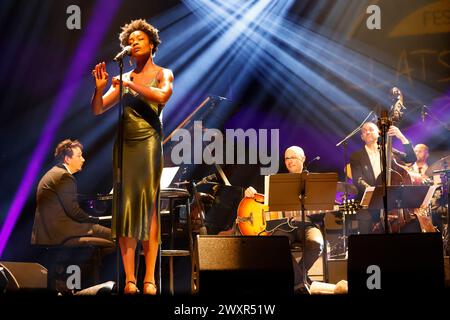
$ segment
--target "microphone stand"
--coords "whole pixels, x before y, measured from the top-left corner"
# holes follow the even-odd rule
[[[442,121],[435,115],[434,115],[429,106],[424,105],[420,108],[422,108],[422,112],[421,110],[422,115],[422,119],[423,123],[424,121],[427,116],[434,120],[434,121],[438,122],[439,125],[444,128],[448,131],[450,131],[450,125]]]
[[[198,189],[197,191],[197,186],[207,182],[206,178],[204,178],[200,181],[196,183],[193,179],[190,183],[190,186],[192,194],[192,201],[190,202],[191,208],[196,208],[199,212],[200,225],[201,225],[198,230],[199,235],[205,235],[207,234],[207,230],[205,226],[205,221],[204,208],[199,198]]]
[[[305,191],[306,183],[306,177],[308,176],[308,172],[302,172],[301,184],[300,188],[301,192],[299,196],[301,205],[301,215],[303,224],[302,233],[302,262],[301,266],[303,279],[302,280],[304,285],[308,292],[309,294],[309,285],[307,281],[307,272],[305,263],[306,253],[306,222],[305,205],[306,189]],[[326,245],[325,243],[325,247],[326,249]]]
[[[347,189],[348,179],[348,168],[347,170],[348,156],[347,141],[357,133],[366,122],[373,113],[372,110],[360,124],[357,128],[356,128],[350,133],[342,140],[336,144],[336,147],[343,145],[344,163],[345,186],[344,197],[344,205],[346,205],[348,201],[348,193]],[[347,230],[346,214],[344,211],[342,217],[343,229],[343,247],[344,253],[346,256],[347,248]]]
[[[387,114],[387,110],[382,111],[377,123],[380,130],[380,134],[379,145],[381,144],[380,148],[381,150],[380,154],[381,158],[381,172],[380,174],[382,178],[383,198],[383,211],[385,234],[389,233],[388,215],[387,200],[387,179],[388,181],[387,174],[388,174],[387,169],[387,160],[386,156],[387,150],[386,151],[387,137],[387,133],[390,126],[391,122]]]
[[[123,80],[123,56],[116,60],[118,61],[119,65],[119,101],[118,124],[117,147],[117,167],[115,168],[117,177],[116,184],[114,187],[116,210],[115,224],[116,240],[116,286],[117,294],[121,293],[120,292],[120,259],[121,259],[119,243],[119,233],[120,229],[119,224],[123,209],[122,192],[123,168]]]

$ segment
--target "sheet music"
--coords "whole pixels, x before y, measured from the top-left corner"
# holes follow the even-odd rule
[[[374,191],[375,189],[374,185],[366,188],[360,203],[361,205],[362,206],[366,208],[368,207]]]
[[[178,171],[180,167],[165,167],[163,169],[160,181],[160,187],[161,189],[165,189],[169,187]]]
[[[426,195],[422,204],[421,203],[421,207],[428,207],[436,190],[439,186],[437,185],[433,185],[431,186],[430,186],[428,191]]]

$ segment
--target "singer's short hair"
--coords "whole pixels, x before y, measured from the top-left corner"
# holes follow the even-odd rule
[[[63,163],[66,155],[70,158],[73,156],[73,149],[78,147],[81,150],[83,150],[83,146],[78,140],[74,140],[66,139],[59,143],[55,149],[55,153],[54,154],[55,158],[58,162],[59,163]]]
[[[159,37],[158,31],[155,27],[148,23],[143,19],[136,19],[138,20],[133,20],[129,23],[121,27],[122,31],[119,35],[120,44],[123,49],[128,45],[128,40],[131,33],[138,30],[146,33],[150,40],[153,44],[152,55],[154,55],[161,41]]]

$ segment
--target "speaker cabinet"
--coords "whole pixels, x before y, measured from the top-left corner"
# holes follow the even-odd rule
[[[47,269],[41,265],[37,263],[15,262],[9,262],[1,261],[0,266],[3,270],[3,273],[6,278],[6,292],[23,291],[30,291],[40,289],[47,289]]]
[[[289,244],[287,237],[279,236],[262,237],[254,236],[218,236],[198,235],[196,243],[196,253],[198,265],[199,295],[211,294],[228,295],[232,296],[241,295],[265,295],[269,294],[288,295],[293,293],[293,262]]]
[[[440,289],[444,289],[444,270],[442,237],[440,233],[406,233],[404,234],[382,234],[350,235],[348,247],[348,282],[350,295],[356,293],[375,294],[385,292],[409,292]]]

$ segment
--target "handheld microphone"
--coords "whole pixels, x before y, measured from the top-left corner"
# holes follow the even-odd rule
[[[116,55],[113,60],[116,61],[122,60],[125,55],[130,55],[131,53],[132,47],[130,46],[126,46],[123,50]]]

